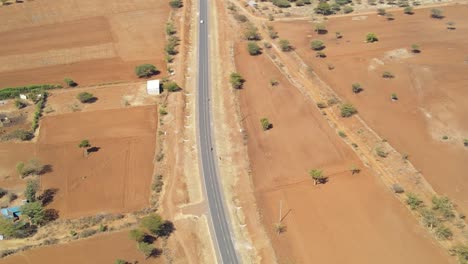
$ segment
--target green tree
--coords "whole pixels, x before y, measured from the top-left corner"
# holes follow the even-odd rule
[[[261,54],[261,48],[257,45],[258,44],[252,41],[249,41],[247,44],[248,51],[250,55],[257,55]]]
[[[344,103],[346,104],[342,104],[340,108],[341,116],[344,117],[350,117],[358,112],[356,109],[353,105],[349,103]]]
[[[252,23],[248,23],[245,28],[244,33],[244,35],[245,39],[250,40],[260,40],[261,38],[260,34],[257,27]]]
[[[279,42],[279,43],[281,50],[285,52],[293,50],[292,49],[292,47],[289,41],[285,39],[281,39]]]
[[[89,103],[93,102],[95,98],[93,94],[86,92],[82,92],[77,95],[77,99],[82,103]]]
[[[136,74],[139,78],[145,77],[149,77],[153,75],[157,74],[158,70],[157,69],[154,65],[150,64],[141,64],[143,65],[139,65],[135,68],[135,72]]]
[[[144,242],[140,242],[139,244],[138,242],[138,248],[145,256],[147,258],[153,255],[155,250],[154,246],[153,246],[150,244]]]
[[[383,71],[382,77],[385,78],[394,78],[394,76],[391,72],[387,71],[385,71],[384,73]]]
[[[66,83],[68,87],[76,87],[78,85],[75,81],[70,78],[66,77],[65,79],[64,77],[64,82]]]
[[[27,106],[28,105],[26,101],[18,98],[16,99],[15,100],[15,106],[17,109],[21,109]]]
[[[131,231],[130,229],[129,235],[131,239],[137,241],[137,242],[141,242],[144,241],[146,235],[145,232],[139,229],[132,229]]]
[[[31,202],[35,202],[36,200],[36,196],[37,192],[39,189],[39,184],[37,180],[28,180],[26,184],[26,188],[24,194],[25,197],[27,201]]]
[[[239,73],[235,72],[234,72],[230,74],[230,82],[233,88],[238,89],[240,89],[245,81]]]
[[[170,0],[169,3],[169,5],[173,8],[180,8],[184,5],[183,4],[181,0]]]
[[[326,15],[330,15],[334,13],[331,8],[331,7],[328,3],[324,2],[320,2],[314,10],[315,10],[315,13],[320,14]]]
[[[314,185],[320,184],[325,182],[327,178],[328,177],[324,176],[322,170],[317,169],[313,169],[309,171],[309,174],[314,181]]]
[[[276,6],[277,6],[281,8],[286,8],[291,7],[291,5],[289,1],[287,0],[272,0],[272,3]]]
[[[180,90],[180,88],[178,84],[176,82],[172,81],[168,81],[163,84],[163,89],[168,91],[169,92],[175,92]]]
[[[321,50],[325,48],[325,47],[324,43],[320,40],[314,40],[312,41],[311,41],[310,45],[313,50]]]
[[[177,31],[173,23],[172,22],[168,22],[167,24],[166,22],[166,34],[169,35],[175,35],[173,34],[177,33]]]
[[[445,16],[443,16],[443,11],[440,9],[431,9],[431,16],[432,18],[441,19]]]
[[[31,159],[25,163],[22,162],[18,163],[16,167],[17,171],[21,176],[21,177],[25,177],[31,175],[37,175],[42,173],[45,167],[39,160],[35,159]]]
[[[420,49],[419,45],[415,44],[413,44],[412,43],[411,48],[412,53],[419,53],[421,52]]]
[[[87,148],[91,146],[91,145],[88,139],[84,139],[79,143],[78,147],[81,148]]]
[[[374,33],[368,33],[366,36],[366,41],[370,43],[377,42],[378,40],[378,38],[376,34]]]
[[[162,218],[157,214],[153,214],[146,216],[141,219],[141,224],[140,222],[141,227],[145,229],[149,232],[154,235],[158,235],[161,229],[163,222]]]
[[[263,130],[265,131],[271,128],[272,125],[267,118],[262,118],[260,119],[261,125]]]
[[[41,202],[39,201],[35,201],[37,202],[32,202],[24,204],[21,208],[21,210],[22,214],[28,216],[28,217],[30,221],[33,225],[41,225],[45,223],[46,219],[46,214]]]

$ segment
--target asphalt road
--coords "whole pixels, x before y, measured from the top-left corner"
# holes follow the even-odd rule
[[[209,50],[208,25],[209,21],[208,16],[208,0],[199,0],[199,20],[203,20],[205,23],[199,23],[198,64],[198,84],[197,107],[199,150],[201,161],[201,170],[204,180],[205,188],[209,205],[209,213],[211,217],[212,229],[214,232],[214,237],[215,247],[217,251],[218,260],[225,264],[234,264],[239,263],[229,228],[228,217],[226,213],[221,187],[219,183],[215,149],[213,143],[212,133],[211,104],[210,91]]]

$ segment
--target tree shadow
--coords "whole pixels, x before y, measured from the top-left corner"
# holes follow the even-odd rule
[[[45,164],[40,174],[44,174],[49,173],[53,171],[53,166],[49,164],[46,165]]]
[[[59,211],[55,209],[46,209],[45,212],[45,219],[46,223],[54,221],[59,218]]]
[[[51,188],[47,189],[37,198],[42,201],[42,205],[45,206],[46,206],[52,202],[54,198],[54,197],[58,191],[58,189],[56,188]]]
[[[176,230],[174,224],[170,221],[166,220],[160,227],[160,231],[158,232],[158,236],[163,237],[168,237]]]
[[[92,148],[88,148],[87,151],[89,153],[93,153],[97,152],[102,148],[98,147],[90,147]]]
[[[292,210],[293,209],[289,209],[285,215],[281,218],[280,222],[282,222],[289,214]]]
[[[155,237],[151,235],[145,234],[144,239],[143,237],[143,242],[149,244],[151,244],[155,242],[156,241],[156,237]]]
[[[99,100],[98,99],[97,97],[93,97],[91,98],[90,98],[83,103],[85,103],[92,104],[90,103],[94,103]]]
[[[151,253],[149,257],[157,258],[157,257],[161,256],[163,252],[162,250],[158,248],[154,248]]]

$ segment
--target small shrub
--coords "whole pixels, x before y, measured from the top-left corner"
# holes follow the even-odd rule
[[[124,260],[120,259],[118,259],[113,263],[118,264],[128,264],[128,262]]]
[[[436,216],[433,211],[432,211],[428,209],[424,209],[426,210],[422,210],[421,213],[423,224],[427,227],[431,229],[438,226],[440,223],[440,221]]]
[[[333,98],[329,98],[327,101],[327,104],[330,106],[334,105],[338,103],[338,101],[335,97],[331,97]]]
[[[315,27],[314,31],[318,33],[319,34],[326,34],[328,32],[325,24],[321,23],[319,23],[315,25]]]
[[[248,21],[247,17],[245,15],[241,14],[234,14],[234,18],[238,21],[243,23]]]
[[[8,191],[0,187],[0,198],[1,198],[7,194],[8,192]]]
[[[457,256],[460,264],[467,264],[468,262],[468,245],[463,245],[459,244],[450,249],[450,251],[452,254]]]
[[[181,0],[170,0],[169,3],[169,5],[173,8],[181,8],[183,5]]]
[[[391,96],[391,100],[396,101],[398,100],[398,97],[396,93],[392,93]]]
[[[64,78],[64,81],[68,87],[76,87],[78,85],[75,81],[70,78],[66,77],[68,78]]]
[[[444,140],[448,140],[449,137],[445,135],[441,138]]]
[[[14,103],[16,108],[19,109],[25,108],[28,105],[27,102],[21,99],[17,98]]]
[[[431,9],[431,15],[429,15],[433,18],[440,19],[444,18],[443,13],[441,9]]]
[[[338,135],[343,138],[346,138],[347,136],[345,132],[340,130],[339,132],[338,130]]]
[[[346,14],[351,13],[355,10],[350,6],[344,6],[343,8],[343,12]]]
[[[318,108],[323,109],[327,107],[327,104],[323,102],[318,102],[317,105]]]
[[[168,114],[168,113],[165,107],[161,107],[160,109],[159,107],[159,114],[162,116],[164,116]]]
[[[406,196],[406,204],[412,209],[410,210],[415,210],[420,208],[424,205],[423,201],[415,194],[413,193],[407,193]]]
[[[82,103],[90,103],[94,101],[95,99],[94,95],[90,93],[86,92],[82,92],[77,95],[77,99]]]
[[[377,9],[377,13],[378,15],[383,16],[386,14],[386,10],[382,8],[378,8],[380,9]]]
[[[376,151],[376,153],[379,157],[386,158],[388,156],[388,152],[387,152],[381,147],[377,147],[375,151]]]
[[[268,42],[264,42],[263,44],[264,48],[270,49],[271,47],[272,49],[272,45]]]
[[[271,87],[272,86],[276,86],[280,84],[279,83],[276,79],[271,79],[270,82]]]
[[[350,170],[352,174],[352,175],[357,174],[361,172],[361,169],[355,165],[353,164],[350,169]]]
[[[250,40],[261,40],[261,37],[257,27],[255,27],[255,25],[251,23],[248,23],[244,30],[244,35],[245,39]]]
[[[291,5],[289,1],[285,0],[272,0],[272,3],[276,6],[282,8],[286,8],[291,7]]]
[[[353,85],[352,83],[352,89],[353,93],[355,93],[356,94],[362,92],[360,91],[364,91],[363,90],[362,86],[358,83],[354,83]]]
[[[384,73],[383,71],[382,77],[385,78],[394,78],[394,76],[391,72],[385,71]]]
[[[412,44],[411,47],[411,52],[414,53],[420,53],[421,51],[419,45],[415,44]]]
[[[408,6],[404,8],[404,13],[407,14],[411,15],[414,14],[413,8],[409,6]]]
[[[314,181],[314,185],[321,184],[321,183],[325,183],[327,181],[327,177],[323,175],[323,174],[322,170],[317,169],[313,169],[309,171],[309,174]]]
[[[358,112],[357,110],[353,105],[349,103],[344,103],[346,104],[342,104],[340,108],[342,118],[343,117],[350,117]]]
[[[404,193],[404,188],[398,184],[394,183],[396,184],[392,184],[392,188],[394,192],[398,194],[403,193]]]
[[[334,12],[329,4],[325,2],[319,2],[319,3],[315,9],[314,8],[315,13],[320,14],[326,15],[330,15],[334,13]]]
[[[450,201],[448,197],[440,197],[434,196],[432,199],[432,205],[433,203],[432,209],[441,213],[441,214],[445,219],[449,219],[455,217],[455,215],[452,202]]]
[[[264,131],[269,130],[272,126],[272,125],[267,118],[264,118],[260,119],[260,120],[262,128]]]
[[[447,227],[442,225],[441,225],[436,228],[435,233],[436,237],[441,240],[448,240],[452,239],[453,235],[452,231]]]
[[[172,81],[168,81],[163,84],[163,89],[168,91],[169,92],[176,92],[180,90],[180,88],[176,82]]]
[[[296,6],[304,6],[305,4],[303,0],[297,0],[296,2]]]
[[[464,139],[463,141],[463,145],[466,147],[468,147],[468,139]]]
[[[166,22],[166,26],[165,31],[166,29],[166,34],[170,36],[171,35],[173,35],[177,33],[177,31],[173,23],[172,22],[168,22],[167,24]]]
[[[234,89],[238,89],[242,88],[242,86],[245,81],[239,73],[234,72],[230,74],[230,82],[232,86]]]
[[[279,42],[279,43],[281,50],[285,52],[293,50],[292,49],[292,47],[289,41],[285,39],[281,39]]]
[[[451,21],[450,21],[446,23],[447,29],[450,30],[454,30],[456,29],[455,22]]]
[[[368,33],[366,36],[366,41],[369,43],[377,42],[378,40],[378,39],[375,33]]]
[[[156,193],[160,193],[162,190],[164,182],[163,181],[163,176],[161,175],[157,175],[154,180],[153,184],[152,185],[152,190],[156,192]]]
[[[85,139],[81,141],[78,145],[79,148],[87,148],[91,146],[90,142],[88,141],[90,140]]]
[[[316,57],[319,58],[326,58],[326,54],[325,53],[321,51],[317,51],[316,53]]]
[[[137,241],[135,242],[140,242],[144,241],[146,235],[142,230],[138,229],[132,229],[131,231],[130,229],[129,235],[131,239]]]
[[[138,242],[138,248],[147,258],[153,255],[155,250],[154,246],[153,246],[150,244],[144,242],[140,242],[139,244]]]
[[[32,139],[34,136],[34,135],[31,131],[21,130],[23,129],[19,129],[12,132],[5,137],[7,139],[19,139],[23,141],[27,141]]]
[[[248,42],[247,45],[248,51],[250,55],[257,55],[261,54],[261,49],[258,45],[257,43],[250,41],[252,42]]]
[[[394,15],[390,13],[387,13],[385,16],[388,21],[390,21],[394,20]]]
[[[84,238],[89,237],[97,233],[97,231],[93,229],[87,229],[83,231],[79,234],[80,239],[81,238]]]
[[[149,77],[158,73],[158,71],[156,67],[154,65],[150,64],[143,64],[136,67],[135,70],[136,75],[140,78],[145,77]]]
[[[320,40],[315,40],[311,41],[310,45],[312,49],[317,51],[320,50],[324,49],[325,47],[324,43]]]
[[[25,163],[21,162],[17,164],[16,168],[18,173],[23,177],[24,177],[35,174],[37,175],[42,173],[45,167],[39,160],[35,159],[31,159]]]
[[[341,39],[343,36],[341,32],[335,32],[335,36],[337,39]]]

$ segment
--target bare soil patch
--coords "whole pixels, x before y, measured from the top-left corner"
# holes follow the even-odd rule
[[[235,57],[239,71],[246,80],[244,87],[239,93],[242,110],[248,135],[249,156],[251,161],[253,178],[257,199],[264,222],[280,262],[312,263],[316,262],[333,263],[448,263],[449,259],[445,252],[435,244],[404,206],[368,171],[353,152],[345,144],[321,116],[320,112],[293,86],[286,80],[265,55],[250,57],[243,42],[237,46]],[[324,185],[314,186],[307,171],[314,168],[322,169],[330,181]],[[279,221],[279,204],[281,200],[283,205],[282,219],[288,231],[278,236],[273,229],[274,223]],[[260,125],[261,117],[267,117],[274,126],[270,131],[263,131]],[[363,170],[358,174],[353,176],[349,170],[353,164]],[[270,79],[278,80],[279,86],[270,86]]]
[[[58,0],[60,1],[41,1],[27,2],[21,5],[6,6],[0,9],[0,15],[4,22],[0,28],[0,36],[6,48],[0,52],[0,63],[9,67],[0,66],[0,79],[5,86],[22,85],[34,83],[53,83],[62,82],[64,77],[71,77],[81,85],[100,83],[121,80],[135,80],[134,67],[139,64],[146,63],[151,63],[157,66],[162,72],[166,71],[164,60],[165,26],[169,12],[169,5],[162,1],[135,1],[131,2],[106,0],[97,2],[88,0],[82,1]],[[149,31],[146,25],[152,25]]]
[[[459,206],[462,211],[468,211],[468,183],[465,176],[468,154],[462,140],[468,136],[467,84],[466,65],[468,22],[466,18],[468,6],[464,5],[442,7],[445,19],[430,19],[430,9],[417,9],[414,15],[405,15],[401,12],[394,12],[395,21],[388,21],[383,17],[371,15],[364,21],[353,20],[352,17],[330,18],[327,23],[329,33],[325,35],[317,35],[313,30],[313,24],[309,22],[281,22],[274,24],[281,38],[289,39],[298,53],[315,72],[343,98],[357,106],[361,117],[380,135],[384,138],[401,153],[408,155],[410,160],[431,184],[438,193],[449,195]],[[315,58],[315,52],[311,50],[309,44],[312,39],[322,39],[327,47],[323,50],[328,56],[324,59]],[[380,40],[374,44],[365,43],[365,37],[368,32],[375,32]],[[351,91],[351,84],[359,82],[365,90],[357,95]],[[409,51],[412,44],[419,44],[422,53],[414,54]],[[386,79],[382,78],[383,71],[388,71],[394,74],[396,78]],[[456,25],[456,30],[446,30],[447,21],[453,21]],[[334,32],[340,32],[345,36],[337,41]],[[392,101],[390,97],[393,92],[398,95],[398,101]],[[334,66],[333,70],[327,69],[330,64]],[[447,136],[448,140],[443,140],[443,136]]]
[[[58,192],[50,207],[59,210],[61,217],[71,218],[90,215],[100,212],[125,212],[137,210],[146,207],[149,202],[149,187],[153,170],[154,147],[156,143],[157,111],[155,106],[67,114],[56,116],[44,117],[41,124],[41,131],[38,141],[38,155],[43,163],[51,165],[51,172],[41,177],[42,183],[42,189],[57,188]],[[84,157],[83,150],[78,148],[78,144],[83,139],[88,139],[92,145],[98,148],[97,152],[92,152],[88,157]]]

